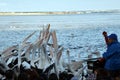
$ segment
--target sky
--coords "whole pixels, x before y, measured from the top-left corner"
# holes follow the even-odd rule
[[[34,11],[79,11],[83,10],[81,11],[90,10],[107,10],[120,9],[120,0],[0,0],[0,12],[21,12],[19,11],[24,12],[26,12],[29,11],[27,12],[31,11],[29,12]]]

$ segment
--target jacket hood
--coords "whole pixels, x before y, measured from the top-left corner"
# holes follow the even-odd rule
[[[108,36],[108,38],[113,39],[116,41],[118,41],[117,35],[116,34],[112,34]]]

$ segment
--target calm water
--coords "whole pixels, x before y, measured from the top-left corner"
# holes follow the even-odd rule
[[[52,26],[52,27],[56,28],[60,27],[58,28],[69,27],[87,27],[96,26],[94,27],[98,26],[96,27],[100,26],[105,25],[105,27],[111,25],[119,25],[120,23],[119,24],[120,18],[120,14],[118,13],[105,13],[107,14],[103,13],[96,13],[92,14],[88,14],[74,15],[56,15],[40,16],[0,16],[0,29],[5,29],[7,28],[8,30],[8,27],[13,28],[14,26],[18,28],[24,27],[26,29],[25,27],[29,28],[27,27],[31,28],[31,25],[33,28],[33,26],[37,28],[39,26],[45,24],[51,24]]]
[[[68,48],[71,50],[71,53],[86,53],[87,49],[90,48],[91,51],[98,50],[102,52],[105,50],[105,45],[104,40],[102,34],[103,31],[107,31],[109,35],[111,33],[116,33],[120,38],[120,13],[93,13],[95,14],[90,14],[72,15],[56,15],[38,16],[0,16],[0,51],[4,50],[5,48],[15,44],[19,44],[24,38],[26,36],[35,30],[39,30],[44,26],[42,25],[51,24],[51,30],[55,29],[57,33],[58,43],[63,46],[64,46],[65,50]],[[29,41],[33,41],[34,38],[34,41],[38,34],[36,32],[36,35]]]

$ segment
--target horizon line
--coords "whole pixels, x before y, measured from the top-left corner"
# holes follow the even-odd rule
[[[68,15],[75,14],[84,14],[97,13],[120,13],[120,9],[118,10],[119,9],[115,9],[113,10],[94,10],[80,11],[59,11],[49,12],[51,11],[47,12],[34,12],[36,11],[32,12],[0,12],[0,16],[9,15],[61,15],[70,14]]]

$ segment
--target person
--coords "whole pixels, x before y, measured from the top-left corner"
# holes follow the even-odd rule
[[[108,36],[108,43],[106,52],[103,53],[103,57],[106,61],[104,69],[105,68],[107,70],[119,70],[120,68],[120,43],[118,41],[117,35],[116,34],[112,34]]]
[[[120,80],[120,43],[118,42],[118,38],[116,34],[113,33],[108,36],[107,34],[108,33],[104,31],[103,34],[105,41],[105,42],[107,46],[107,48],[106,52],[105,52],[102,54],[102,58],[98,59],[100,60],[95,61],[94,65],[95,67],[95,71],[97,75],[97,79],[95,80],[102,80],[100,79],[105,80]]]
[[[106,61],[105,64],[104,68],[108,71],[110,72],[111,76],[115,77],[116,75],[117,77],[116,72],[117,74],[120,70],[120,43],[118,42],[118,38],[116,34],[112,33],[114,34],[109,35],[108,37],[107,48],[106,52],[103,53],[103,57],[105,60]]]

